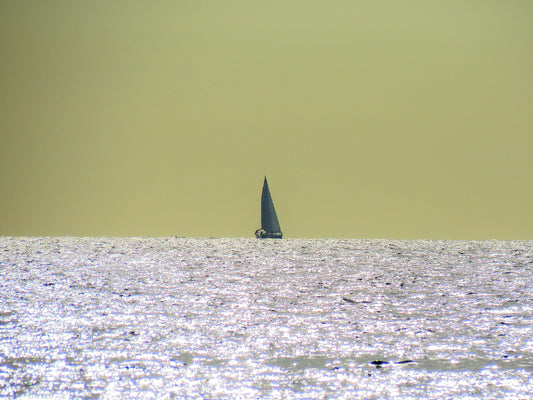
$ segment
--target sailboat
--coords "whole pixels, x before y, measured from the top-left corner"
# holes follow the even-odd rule
[[[256,238],[267,238],[280,239],[282,238],[282,234],[268,185],[266,177],[265,177],[262,191],[261,202],[261,228],[255,231]]]

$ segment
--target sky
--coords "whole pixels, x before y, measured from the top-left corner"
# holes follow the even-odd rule
[[[530,0],[368,1],[349,0],[195,1],[20,1],[0,2],[0,236],[148,236],[251,237],[260,224],[260,194],[266,176],[285,238],[493,239],[533,239],[533,4]]]

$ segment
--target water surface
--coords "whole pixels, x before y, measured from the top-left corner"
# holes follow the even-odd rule
[[[0,396],[53,398],[318,398],[528,398],[533,391],[533,241],[489,241],[481,242],[358,240],[294,240],[155,238],[5,238],[0,238]]]

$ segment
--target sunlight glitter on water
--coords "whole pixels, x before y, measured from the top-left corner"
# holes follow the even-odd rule
[[[458,397],[481,398],[527,398],[533,390],[533,242],[457,242],[362,240],[298,240],[264,241],[240,239],[131,238],[0,238],[0,395],[61,398],[114,397],[175,398],[413,398]]]

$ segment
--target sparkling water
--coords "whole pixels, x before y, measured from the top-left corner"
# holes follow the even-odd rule
[[[533,388],[533,241],[489,241],[287,240],[161,238],[4,238],[0,239],[0,396],[27,398],[239,398],[310,399],[336,398],[355,399],[392,398],[532,398]]]

